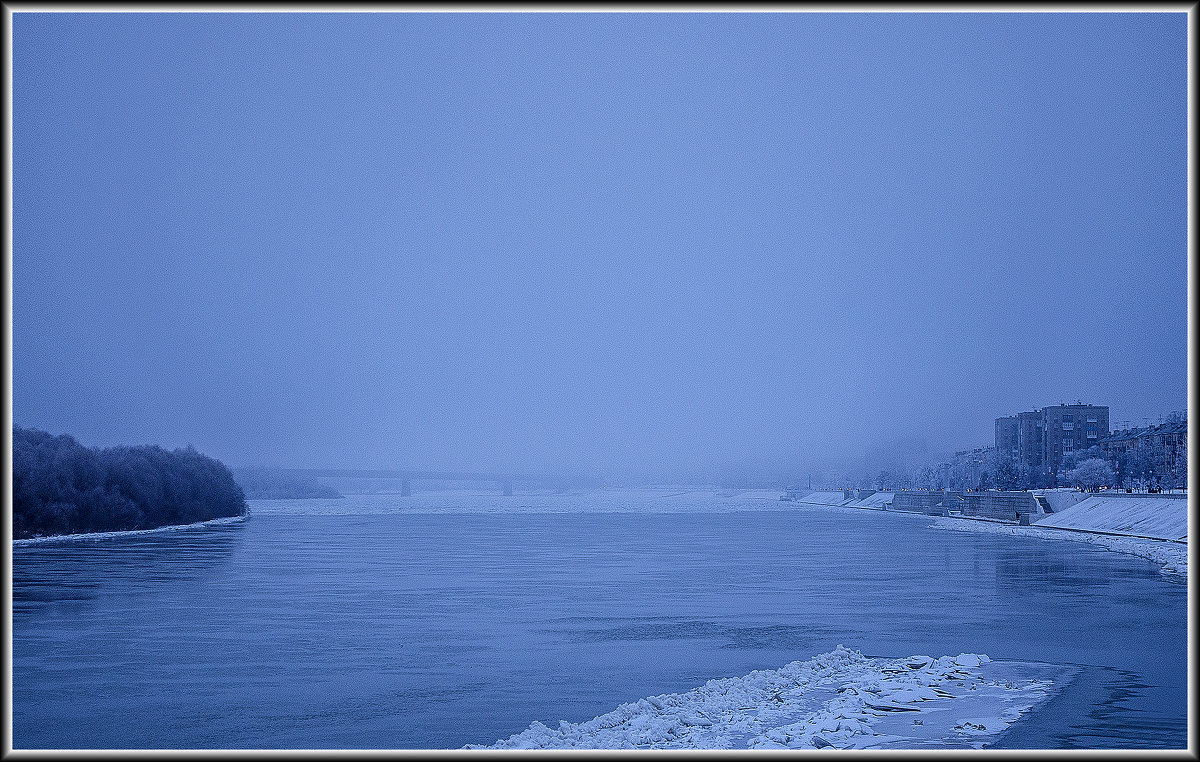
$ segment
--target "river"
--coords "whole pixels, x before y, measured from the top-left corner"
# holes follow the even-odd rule
[[[714,678],[773,668],[844,645],[872,656],[987,654],[994,658],[1081,665],[1080,678],[1003,737],[997,746],[1057,748],[1186,747],[1186,585],[1165,580],[1152,562],[1082,543],[931,530],[930,517],[782,504],[774,492],[720,493],[708,490],[629,490],[582,494],[501,496],[457,492],[351,496],[338,500],[253,501],[248,522],[91,542],[54,543],[13,548],[13,748],[452,748],[495,741],[521,731],[532,722],[582,721],[644,696],[688,690]]]

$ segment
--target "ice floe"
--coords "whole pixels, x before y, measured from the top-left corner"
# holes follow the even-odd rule
[[[873,658],[839,645],[835,650],[773,670],[760,670],[741,677],[716,679],[685,693],[663,694],[620,705],[612,711],[581,723],[560,721],[555,729],[536,720],[525,730],[490,746],[468,745],[472,749],[614,749],[651,748],[738,749],[771,748],[815,749],[822,748],[982,748],[1072,676],[1074,668],[1031,662],[994,662],[985,655],[967,653],[937,658],[918,656],[897,659]]]
[[[195,523],[180,525],[171,525],[146,529],[57,535],[12,540],[12,545],[16,547],[55,542],[84,541],[95,541],[130,536],[189,529],[234,523],[246,520],[249,514],[237,515],[239,516],[222,517]]]

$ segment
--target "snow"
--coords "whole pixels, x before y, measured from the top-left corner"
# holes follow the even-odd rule
[[[1014,535],[1042,539],[1084,542],[1102,546],[1110,550],[1142,557],[1160,565],[1162,574],[1169,580],[1187,582],[1187,546],[1178,542],[1097,534],[1084,531],[1071,531],[1045,527],[1040,524],[1026,527],[965,519],[947,518],[938,518],[930,526],[935,529]]]
[[[48,536],[13,540],[11,544],[15,547],[54,542],[77,541],[95,541],[130,536],[165,532],[234,523],[247,520],[248,514],[238,516],[222,517],[200,522],[182,525],[172,525],[140,530],[128,530]]]
[[[840,505],[846,501],[845,494],[841,491],[814,491],[793,502],[808,503],[812,503],[824,505]]]
[[[685,693],[663,694],[620,705],[612,711],[581,723],[561,721],[555,729],[535,720],[527,729],[490,746],[468,745],[468,749],[600,749],[911,748],[915,747],[982,748],[1074,674],[1074,668],[1031,662],[994,662],[985,655],[966,653],[934,659],[925,655],[896,659],[872,658],[840,645],[835,650],[804,661],[794,661],[777,670],[758,670],[741,677],[716,679]]]
[[[1073,488],[1048,488],[1033,491],[1033,495],[1043,497],[1049,505],[1051,512],[1059,512],[1087,498],[1088,495]]]
[[[1052,514],[1048,514],[1036,521],[1038,527],[1055,527],[1110,532],[1169,540],[1187,540],[1187,498],[1181,497],[1119,496],[1094,495]]]
[[[893,492],[877,492],[865,498],[846,504],[851,507],[874,509],[883,509],[885,503],[890,503],[894,496]]]

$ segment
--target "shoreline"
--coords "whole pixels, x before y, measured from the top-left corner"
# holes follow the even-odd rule
[[[794,500],[790,503],[842,511],[871,511],[884,514],[899,514],[927,517],[934,520],[928,527],[933,529],[1007,535],[1045,540],[1063,540],[1098,545],[1111,551],[1139,557],[1160,565],[1160,573],[1170,581],[1186,583],[1188,556],[1186,540],[1165,539],[1084,529],[1030,525],[1026,526],[985,518],[952,516],[937,516],[918,512],[885,510],[847,505],[840,505]]]
[[[1086,530],[1014,525],[977,522],[972,519],[937,517],[929,528],[943,530],[998,534],[1044,540],[1061,540],[1098,545],[1111,551],[1140,557],[1160,565],[1160,573],[1169,580],[1187,583],[1187,545],[1176,540],[1163,540],[1124,535],[1091,532]]]
[[[248,519],[250,514],[248,512],[237,516],[219,517],[203,521],[180,525],[173,525],[144,529],[69,534],[19,539],[12,540],[12,547],[20,547],[57,542],[96,541],[130,536],[191,529],[202,527],[237,523]]]

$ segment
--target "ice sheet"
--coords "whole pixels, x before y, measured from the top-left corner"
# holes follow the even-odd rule
[[[1031,662],[992,662],[987,656],[967,653],[935,659],[922,655],[896,659],[873,658],[839,645],[836,650],[774,670],[760,670],[741,677],[712,680],[688,693],[664,694],[621,705],[611,712],[578,724],[560,720],[557,729],[535,721],[524,731],[489,746],[470,746],[466,748],[523,749],[573,748],[580,749],[683,748],[708,749],[789,748],[982,748],[1073,676],[1075,668]]]

